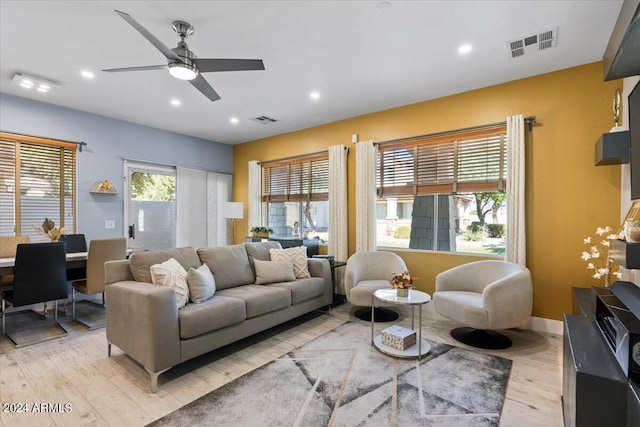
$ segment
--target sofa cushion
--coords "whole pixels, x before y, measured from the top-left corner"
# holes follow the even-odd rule
[[[324,278],[311,277],[313,278],[301,279],[291,282],[284,282],[267,285],[267,287],[277,287],[287,289],[291,292],[292,300],[293,305],[324,294],[326,286]]]
[[[247,253],[251,267],[255,275],[254,260],[266,261],[270,261],[270,257],[269,250],[273,248],[274,249],[282,249],[280,242],[276,241],[264,241],[260,242],[246,242],[244,243]]]
[[[246,285],[217,291],[217,295],[237,298],[243,300],[246,304],[246,310],[247,318],[251,318],[273,311],[286,308],[291,305],[291,293],[288,289],[259,285]]]
[[[129,263],[132,274],[135,280],[141,282],[152,283],[150,271],[150,267],[155,264],[159,264],[173,257],[186,270],[192,267],[197,268],[202,264],[194,247],[183,247],[164,250],[140,251],[133,252],[129,259]]]
[[[256,281],[249,263],[247,252],[244,245],[229,245],[231,246],[210,247],[197,249],[197,252],[202,262],[207,264],[214,276],[217,290],[225,289],[241,285],[252,284]]]
[[[171,258],[170,259],[159,264],[152,265],[150,268],[150,272],[153,284],[158,285],[167,286],[173,289],[176,295],[176,300],[177,308],[180,309],[189,301],[189,291],[186,279],[187,279],[187,271],[175,259]]]
[[[311,277],[308,268],[307,248],[303,246],[284,249],[270,249],[269,252],[271,261],[293,260],[294,264],[294,273],[297,278],[307,278]]]
[[[216,295],[213,297],[199,304],[188,304],[178,312],[179,330],[181,339],[188,339],[200,335],[244,321],[246,318],[246,307],[245,302],[239,299]]]
[[[256,274],[256,278],[255,285],[272,283],[295,281],[294,269],[293,262],[289,260],[285,261],[262,261],[255,259],[254,263]]]
[[[211,298],[214,294],[216,289],[215,280],[209,268],[206,264],[204,264],[196,269],[190,268],[187,274],[187,279],[186,277],[191,302],[196,303],[201,303]]]

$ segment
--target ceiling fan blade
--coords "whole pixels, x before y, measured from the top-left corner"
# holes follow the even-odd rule
[[[208,98],[213,102],[214,101],[221,99],[219,95],[216,92],[202,76],[202,75],[198,74],[195,79],[188,81]]]
[[[166,58],[183,62],[177,54],[176,54],[153,35],[129,15],[121,11],[115,10],[115,12],[119,15],[126,21],[161,52]]]
[[[215,59],[211,58],[207,59],[206,58],[200,59],[197,58],[193,60],[200,72],[212,72],[233,71],[256,70],[265,70],[264,65],[262,60],[256,59]]]
[[[167,70],[167,65],[155,65],[151,66],[146,66],[130,67],[118,68],[108,69],[104,69],[101,71],[108,72],[113,72],[134,71],[138,71],[161,70]]]

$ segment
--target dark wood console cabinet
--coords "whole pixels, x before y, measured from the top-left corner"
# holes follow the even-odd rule
[[[593,296],[590,288],[573,288],[573,315],[564,315],[563,358],[563,385],[562,396],[565,427],[610,427],[614,426],[627,427],[640,427],[640,387],[628,380],[596,324],[593,311]]]

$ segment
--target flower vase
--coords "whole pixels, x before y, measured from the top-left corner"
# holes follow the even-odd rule
[[[408,297],[409,292],[409,288],[398,288],[396,290],[397,292],[397,296],[400,297]]]

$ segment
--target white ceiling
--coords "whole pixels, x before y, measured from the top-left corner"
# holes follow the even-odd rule
[[[234,144],[465,91],[601,60],[622,4],[618,0],[593,1],[139,1],[0,1],[0,92],[7,93],[228,144]],[[187,40],[190,49],[202,58],[263,58],[266,70],[202,74],[223,99],[212,103],[188,83],[173,78],[165,71],[105,73],[100,69],[165,64],[164,56],[114,12],[114,8],[129,14],[171,49],[179,41],[170,24],[181,18],[195,26],[195,34]],[[510,60],[506,42],[558,26],[557,48]],[[59,82],[60,86],[48,94],[29,93],[10,83],[14,73],[26,73]],[[265,125],[249,120],[262,114],[280,120],[276,123]],[[470,42],[474,49],[464,57],[457,53],[458,45]],[[82,78],[79,71],[87,69],[97,73],[93,82]],[[170,105],[170,98],[178,98],[183,104],[177,107]],[[313,102],[308,95],[315,90],[322,96]],[[241,119],[238,124],[230,124],[231,116]]]

